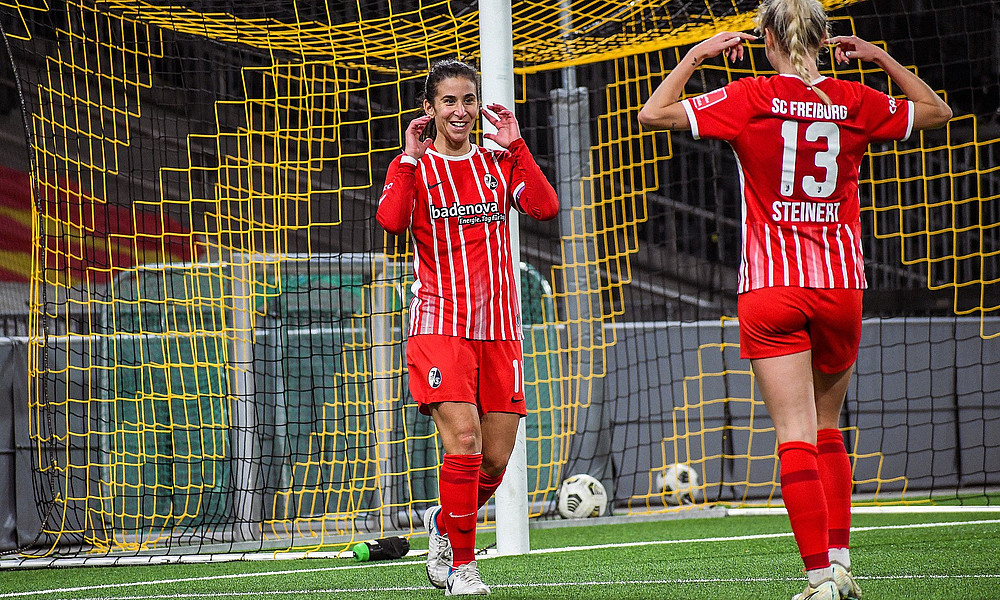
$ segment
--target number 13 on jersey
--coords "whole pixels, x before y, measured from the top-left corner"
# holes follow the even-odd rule
[[[835,192],[839,170],[837,160],[840,150],[840,130],[834,122],[813,122],[808,124],[787,120],[782,122],[781,131],[783,146],[780,192],[785,197],[793,195],[797,178],[795,170],[799,136],[804,135],[805,141],[812,143],[823,139],[826,143],[826,149],[818,151],[813,156],[814,165],[825,172],[823,179],[819,180],[811,174],[801,177],[801,185],[805,194],[813,198],[827,198]]]

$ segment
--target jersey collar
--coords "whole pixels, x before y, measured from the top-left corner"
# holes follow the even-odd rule
[[[466,160],[472,157],[478,151],[478,146],[473,143],[469,151],[465,155],[455,156],[442,154],[433,149],[433,144],[427,151],[428,153],[446,160],[455,161]]]
[[[821,76],[809,83],[808,85],[812,86],[824,81],[828,77],[820,75]],[[804,82],[798,75],[793,74],[781,73],[779,76],[792,78]]]

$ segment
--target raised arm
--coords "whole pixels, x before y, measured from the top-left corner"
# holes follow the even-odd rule
[[[519,126],[513,112],[500,104],[491,104],[487,108],[496,114],[496,117],[485,109],[480,112],[498,129],[495,134],[483,134],[487,138],[507,149],[514,161],[515,178],[524,184],[513,190],[515,208],[524,213],[538,220],[550,220],[558,214],[558,201],[557,194],[540,169],[520,135]]]
[[[692,47],[681,61],[656,88],[638,114],[638,122],[649,130],[689,130],[690,126],[687,116],[679,100],[685,86],[697,68],[707,59],[726,53],[731,63],[744,57],[744,49],[743,42],[756,39],[753,35],[740,32],[720,32],[714,36]]]
[[[411,221],[415,197],[414,188],[416,166],[407,162],[401,162],[405,154],[393,160],[388,169],[385,185],[380,197],[376,213],[376,220],[387,231],[395,235],[399,235],[406,231]]]
[[[523,182],[523,186],[513,190],[515,207],[520,211],[538,220],[544,221],[554,218],[558,213],[559,206],[557,194],[535,161],[523,139],[519,139],[509,145],[508,150],[514,159],[515,178]]]
[[[909,100],[914,102],[913,129],[917,130],[941,128],[953,117],[952,109],[922,79],[904,67],[881,48],[855,36],[839,36],[828,39],[828,43],[835,45],[834,52],[835,59],[840,65],[855,59],[876,63],[896,83]]]
[[[418,162],[431,144],[431,140],[419,140],[420,135],[432,117],[425,115],[411,120],[405,133],[405,145],[403,154],[394,159],[388,169],[385,185],[377,208],[376,219],[383,228],[396,235],[402,234],[410,225],[415,195],[414,190],[416,169]]]

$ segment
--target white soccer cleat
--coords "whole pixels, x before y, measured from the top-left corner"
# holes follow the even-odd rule
[[[841,600],[860,600],[862,596],[861,588],[854,579],[849,570],[837,562],[831,562],[833,569],[834,577],[834,581],[838,588]]]
[[[447,534],[440,534],[436,524],[436,517],[443,507],[439,505],[426,510],[424,514],[424,524],[428,533],[428,552],[426,562],[426,570],[429,581],[437,588],[442,589],[446,588],[453,557],[452,548]]]
[[[448,576],[445,591],[445,596],[474,595],[490,595],[490,589],[482,581],[479,573],[476,561],[472,561],[451,570]]]
[[[822,582],[815,587],[808,584],[803,592],[792,597],[792,600],[840,600],[841,596],[837,587],[833,580],[828,579]]]

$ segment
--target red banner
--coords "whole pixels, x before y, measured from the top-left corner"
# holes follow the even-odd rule
[[[30,281],[33,263],[44,264],[43,278],[52,284],[71,285],[87,281],[91,284],[106,284],[117,271],[143,264],[192,261],[197,258],[198,249],[191,231],[169,215],[105,203],[81,190],[77,183],[64,179],[47,179],[39,182],[44,246],[35,250],[41,256],[32,257],[33,197],[28,173],[0,166],[0,281]]]

